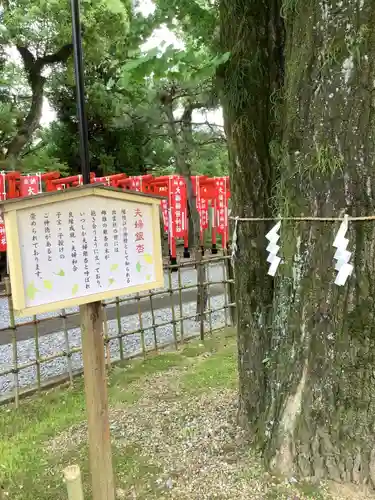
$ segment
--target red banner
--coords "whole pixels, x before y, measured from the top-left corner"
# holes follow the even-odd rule
[[[187,205],[186,186],[183,177],[177,176],[171,176],[169,190],[169,206],[171,209],[171,220],[170,237],[179,238],[183,238],[186,230],[187,210]]]
[[[102,183],[106,186],[110,186],[110,177],[108,176],[104,177],[97,177],[94,179],[94,183]]]
[[[207,229],[209,225],[208,205],[208,201],[206,199],[202,198],[201,197],[199,206],[200,222],[200,229],[203,230]]]
[[[3,172],[1,172],[0,175],[0,199],[1,201],[5,201],[7,199],[6,186],[6,174]]]
[[[197,209],[200,219],[200,229],[201,233],[208,228],[208,204],[207,199],[203,198],[201,193],[202,188],[199,176],[195,176],[196,204]]]
[[[167,232],[168,232],[168,225],[169,227],[168,221],[169,217],[168,210],[168,200],[163,200],[161,201],[162,217],[163,215],[164,231]]]
[[[217,227],[217,232],[225,237],[225,243],[226,239],[228,230],[228,201],[226,189],[226,181],[222,178],[216,179],[217,197],[216,207]]]
[[[0,214],[0,252],[6,252],[7,248],[4,219],[2,214]],[[7,198],[6,189],[6,176],[4,172],[0,172],[0,200],[4,202]]]
[[[25,197],[35,195],[40,193],[41,191],[41,179],[40,175],[28,175],[26,176],[21,176],[20,179],[20,195],[21,197]]]
[[[2,213],[1,215],[0,213],[0,252],[6,252],[7,248],[6,235],[5,230],[5,226]]]
[[[134,191],[141,192],[142,192],[142,178],[139,176],[135,177],[132,177],[131,180],[130,189]]]

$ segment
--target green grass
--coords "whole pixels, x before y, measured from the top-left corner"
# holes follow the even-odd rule
[[[195,393],[202,390],[208,390],[222,387],[223,388],[234,388],[237,383],[237,377],[233,360],[233,350],[232,345],[228,345],[219,352],[217,352],[195,366],[194,369],[189,371],[183,375],[182,380],[183,387],[186,391]]]
[[[139,405],[145,404],[145,397],[150,399],[150,408],[159,408],[157,398],[153,399],[153,384],[168,382],[164,398],[173,400],[181,406],[181,422],[190,402],[206,394],[219,393],[221,389],[236,391],[237,377],[236,339],[233,331],[225,330],[202,342],[195,339],[177,352],[167,352],[144,359],[120,363],[112,369],[109,381],[109,399],[111,407],[122,415],[119,421],[119,430],[111,431],[114,438],[113,458],[117,487],[127,492],[125,498],[136,498],[140,500],[150,500],[162,498],[170,498],[168,492],[157,487],[157,479],[163,476],[163,468],[153,460],[147,447],[142,449],[134,442],[127,440],[126,428],[127,418],[137,419]],[[18,411],[9,406],[0,407],[0,482],[11,500],[66,500],[66,490],[62,480],[62,470],[68,465],[79,463],[82,473],[86,500],[91,499],[87,443],[84,425],[86,419],[83,380],[78,378],[73,389],[61,387],[23,401]],[[241,478],[250,484],[254,481],[266,482],[264,470],[249,448],[249,454],[239,459],[245,460],[245,466],[238,473]],[[267,491],[262,498],[275,499],[289,498],[290,489],[285,486],[285,482],[273,479],[267,486]],[[301,496],[291,498],[310,498],[318,500],[326,498],[310,485],[301,483],[299,490]],[[192,428],[182,426],[182,431],[187,434],[197,432]],[[165,433],[169,434],[168,421],[162,418]],[[176,391],[169,390],[170,384],[177,380]],[[156,376],[150,384],[147,379]],[[249,499],[253,498],[249,486]],[[146,442],[149,434],[146,429]]]
[[[43,449],[46,443],[54,437],[85,421],[85,403],[82,379],[77,379],[74,388],[56,388],[40,395],[36,395],[21,402],[21,406],[17,411],[10,406],[0,407],[0,481],[12,500],[64,498],[65,491],[61,478],[61,470],[67,465],[77,460],[83,465],[83,476],[87,479],[87,451],[85,446],[76,457],[74,453],[60,456],[58,461],[53,462]],[[191,359],[223,349],[227,351],[230,344],[233,356],[235,342],[233,332],[213,337],[204,342],[194,341],[178,352],[168,352],[153,356],[145,360],[135,360],[119,364],[112,369],[109,382],[109,402],[114,407],[135,404],[142,395],[141,383],[144,378],[157,373],[166,372],[172,368],[188,368],[185,381],[186,387],[191,389],[194,382],[200,391],[204,386],[204,376],[201,382],[196,381],[204,374],[204,366],[208,363],[209,370],[214,370],[214,364],[209,357],[199,364],[199,375],[194,376],[194,370],[190,368]],[[124,453],[123,448],[120,453],[114,448],[114,461],[116,465],[117,476],[123,476],[124,482],[129,482],[129,478],[136,477],[135,470],[142,475],[148,470],[154,470],[154,466],[143,459],[139,460],[139,453],[130,448]],[[236,367],[233,362],[233,373]]]

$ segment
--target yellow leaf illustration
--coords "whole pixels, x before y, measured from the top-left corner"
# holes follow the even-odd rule
[[[37,289],[36,288],[34,282],[31,282],[27,287],[26,292],[27,296],[30,300],[34,300],[35,296],[36,293],[40,291]]]
[[[144,254],[143,256],[147,264],[151,264],[153,263],[153,259],[152,255],[148,254]]]
[[[44,280],[43,282],[44,288],[48,290],[52,290],[53,286],[52,282],[49,280]]]
[[[108,282],[109,280],[109,286],[111,286],[114,282],[115,284],[115,280],[113,278],[109,278]]]
[[[118,269],[119,265],[117,264],[112,264],[110,268],[110,272],[116,271]]]
[[[151,275],[146,275],[146,280],[149,281],[151,280]]]
[[[65,273],[63,269],[60,269],[58,273],[54,273],[57,275],[63,277],[65,276]]]
[[[76,295],[78,291],[79,287],[78,284],[74,284],[73,288],[72,289],[72,295]]]

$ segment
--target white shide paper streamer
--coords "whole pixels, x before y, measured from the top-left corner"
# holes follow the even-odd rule
[[[347,247],[349,243],[349,240],[345,236],[348,229],[348,216],[345,214],[344,219],[337,233],[333,243],[333,247],[337,249],[334,255],[334,259],[338,262],[335,263],[335,269],[338,273],[335,280],[335,284],[339,286],[344,286],[348,278],[352,273],[354,268],[349,262],[351,256],[351,252],[347,251]]]
[[[279,241],[280,236],[278,232],[281,226],[281,222],[279,222],[266,234],[266,238],[269,242],[269,243],[266,249],[269,253],[267,258],[267,262],[270,263],[270,267],[268,271],[268,275],[275,276],[278,267],[281,261],[281,258],[277,256],[278,251],[280,250],[280,246],[277,245],[278,239]]]

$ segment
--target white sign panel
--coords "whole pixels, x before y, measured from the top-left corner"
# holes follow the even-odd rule
[[[156,273],[153,252],[152,205],[91,196],[87,196],[67,202],[57,202],[17,211],[17,218],[25,300],[25,307],[32,307],[105,292],[119,290],[155,281]]]

